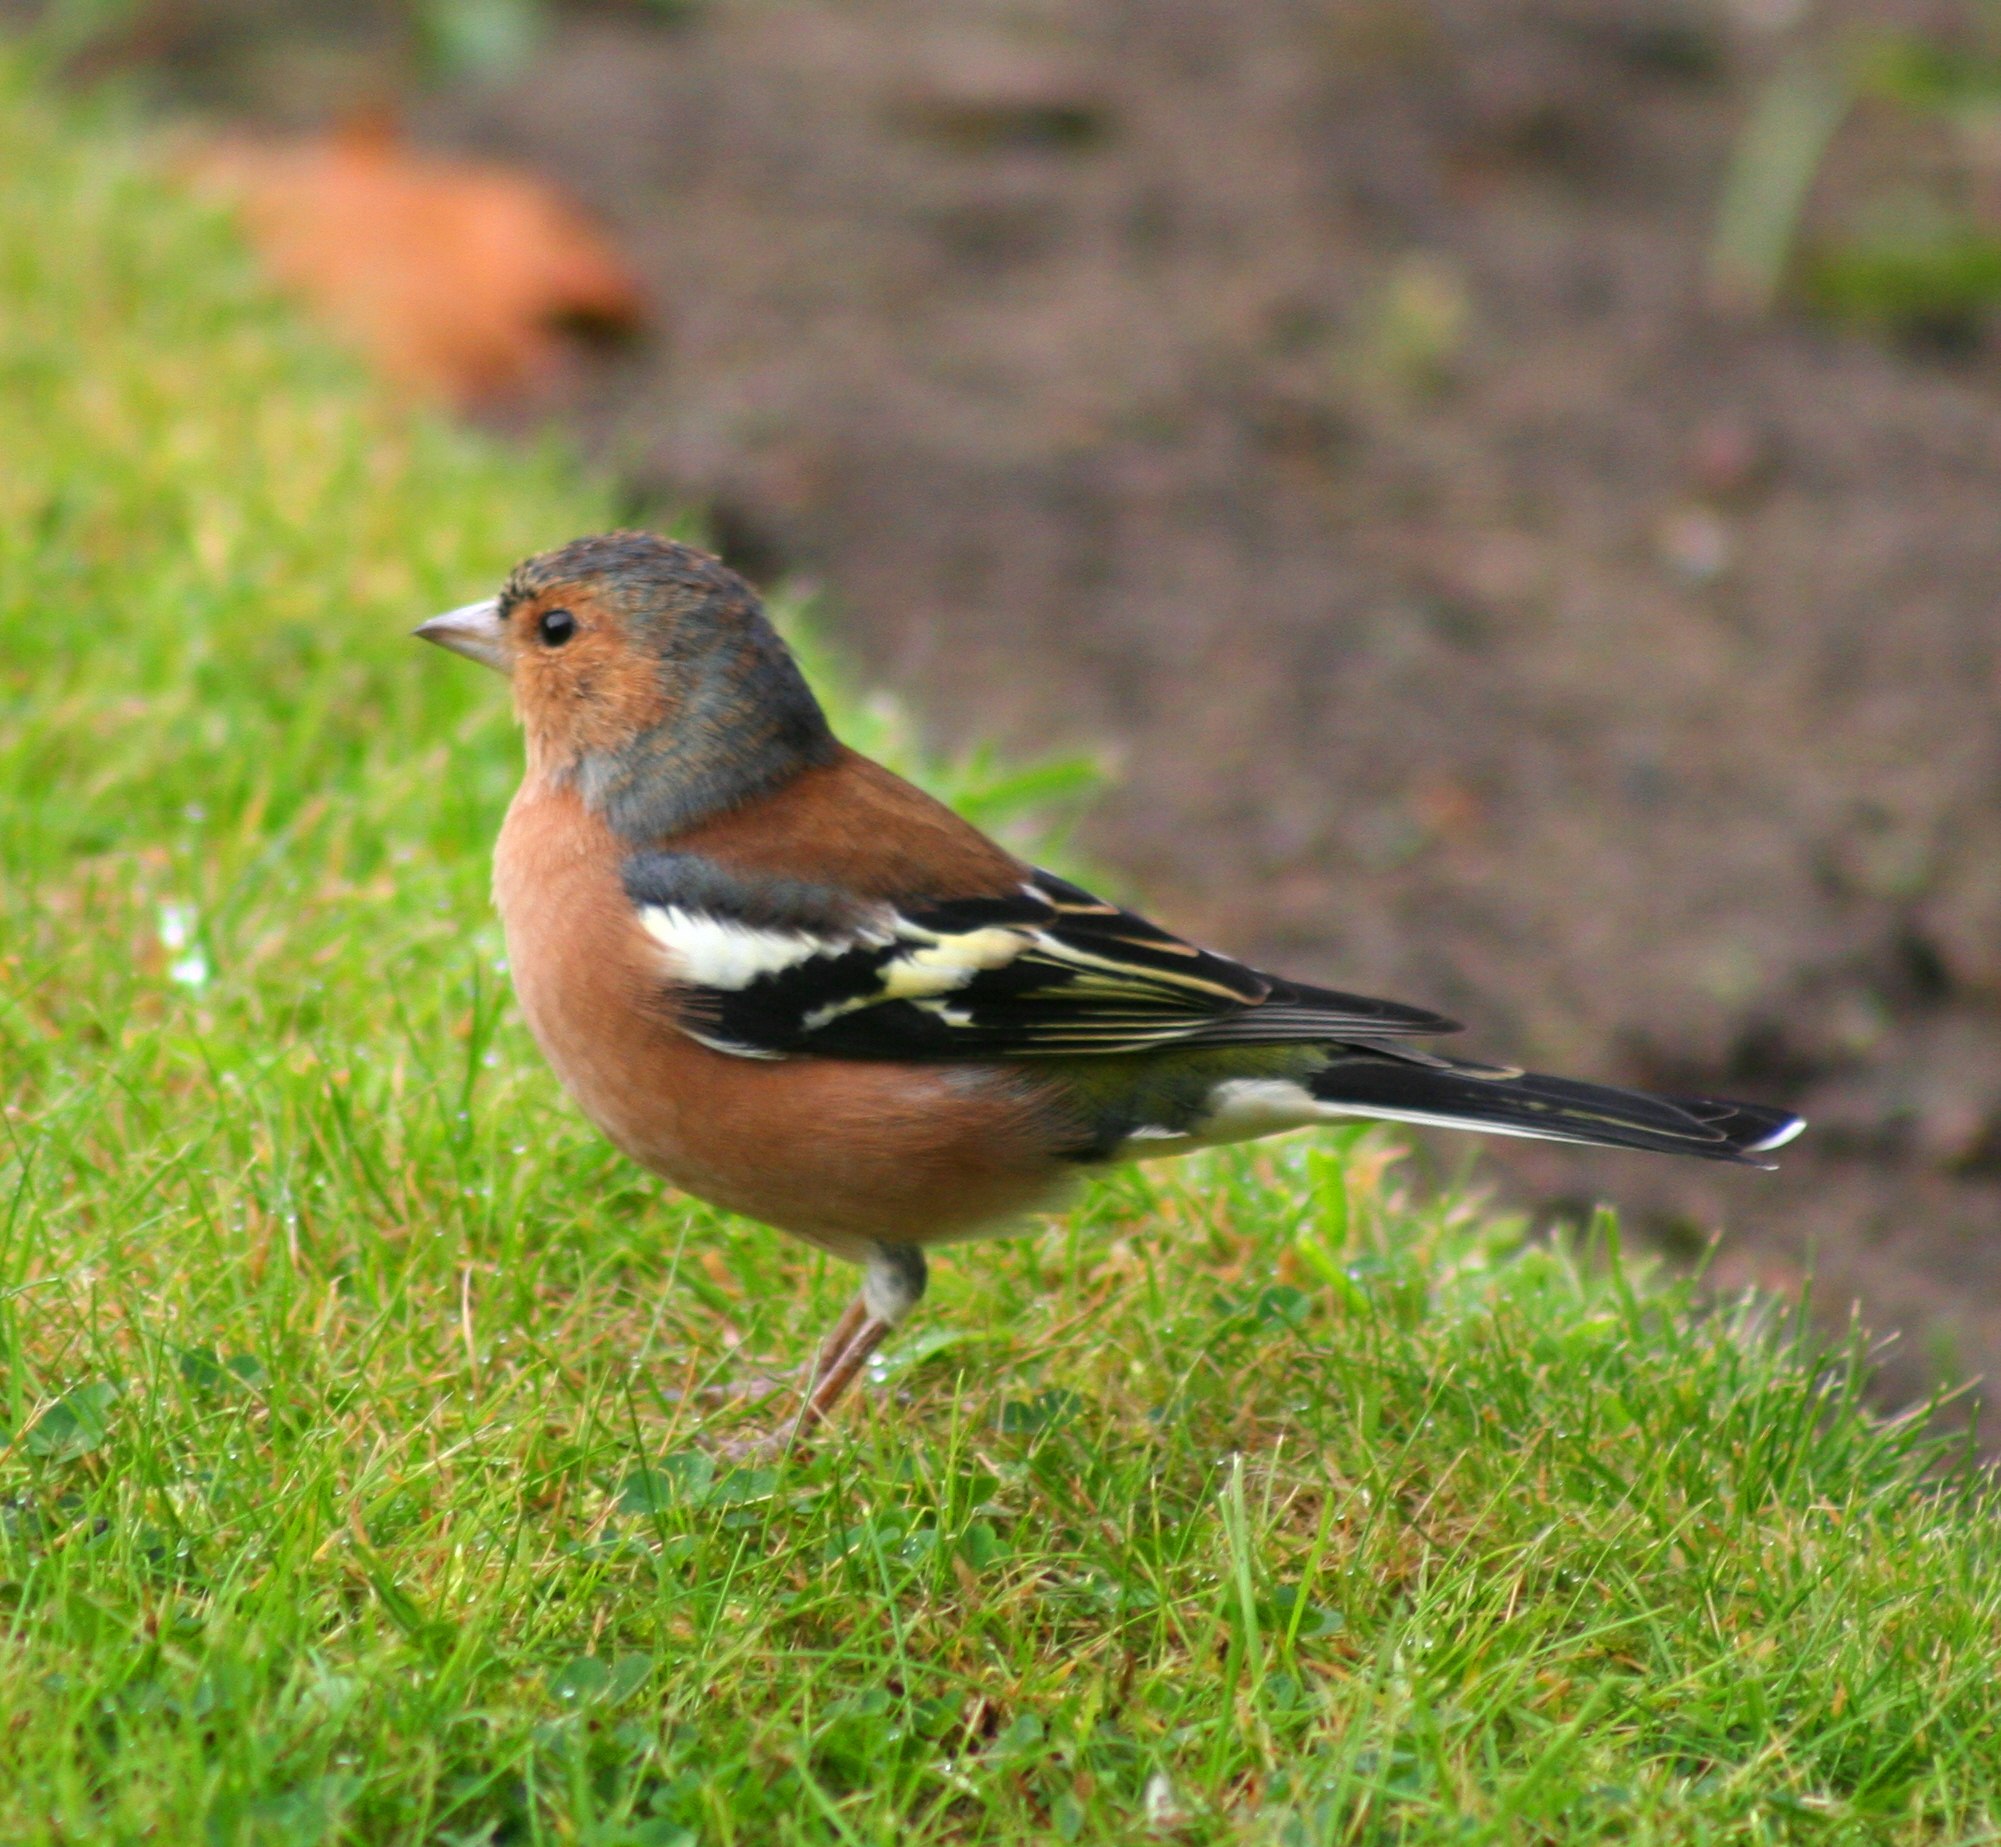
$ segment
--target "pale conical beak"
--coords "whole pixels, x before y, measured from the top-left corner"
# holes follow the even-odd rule
[[[505,632],[499,616],[497,599],[491,598],[434,616],[417,627],[412,634],[488,666],[505,675],[511,674],[511,664],[505,644]]]

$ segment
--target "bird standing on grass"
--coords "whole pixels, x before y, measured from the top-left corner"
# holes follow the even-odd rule
[[[926,1246],[991,1233],[1060,1202],[1076,1179],[1100,1167],[1360,1116],[1753,1164],[1804,1126],[1786,1111],[1719,1099],[1660,1097],[1446,1057],[1412,1042],[1456,1027],[1431,1011],[1287,981],[1190,945],[1133,913],[1023,863],[911,784],[841,744],[748,584],[709,555],[647,534],[586,537],[517,566],[497,597],[431,619],[415,633],[508,675],[526,738],[527,769],[497,842],[494,886],[519,1001],[541,1049],[585,1112],[628,1155],[699,1197],[788,1231],[864,1268],[861,1290],[824,1344],[804,1392],[798,1427],[816,1424],[926,1289]]]

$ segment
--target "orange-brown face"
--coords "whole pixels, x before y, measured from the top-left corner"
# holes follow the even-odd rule
[[[588,580],[556,583],[502,603],[502,626],[517,710],[526,733],[531,767],[560,768],[588,755],[615,753],[669,717],[671,703],[658,651],[617,602]]]
[[[669,717],[674,703],[662,651],[672,614],[596,573],[551,573],[547,567],[557,555],[544,555],[519,567],[499,596],[440,616],[420,626],[416,634],[501,671],[512,683],[516,708],[525,728],[531,768],[561,769],[587,756],[616,752]]]

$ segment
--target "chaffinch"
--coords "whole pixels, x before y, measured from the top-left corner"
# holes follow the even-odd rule
[[[1080,1177],[1105,1166],[1360,1116],[1756,1165],[1804,1125],[1787,1111],[1720,1099],[1647,1095],[1441,1055],[1412,1042],[1456,1027],[1435,1012],[1284,980],[1203,949],[1014,856],[907,781],[841,744],[747,582],[702,551],[638,532],[584,538],[519,565],[496,597],[428,620],[415,633],[508,675],[526,740],[526,772],[499,835],[493,880],[517,996],[538,1044],[578,1104],[625,1153],[691,1193],[789,1232],[864,1267],[862,1284],[809,1375],[798,1424],[816,1423],[925,1291],[927,1245],[989,1234],[1060,1202]]]

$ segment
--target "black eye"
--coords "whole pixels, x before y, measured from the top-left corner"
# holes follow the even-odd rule
[[[578,625],[572,613],[566,609],[556,608],[543,612],[537,622],[538,637],[545,646],[554,647],[562,646],[576,633]]]

